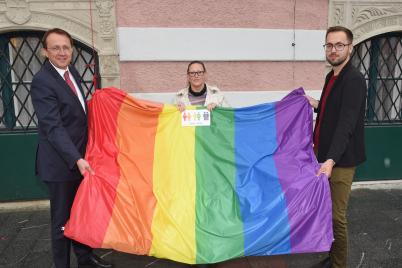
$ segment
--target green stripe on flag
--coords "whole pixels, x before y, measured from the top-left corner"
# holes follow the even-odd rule
[[[237,196],[234,190],[236,189],[236,172],[234,148],[234,114],[233,110],[220,109],[218,108],[214,110],[210,127],[196,127],[196,142],[195,146],[196,166],[196,199],[195,203],[196,209],[196,263],[212,263],[244,255],[244,247],[243,224],[241,218],[238,200]]]

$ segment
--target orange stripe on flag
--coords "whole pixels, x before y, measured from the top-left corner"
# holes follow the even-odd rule
[[[156,204],[156,200],[153,192],[153,168],[155,137],[157,129],[159,115],[163,109],[163,105],[140,100],[127,96],[124,101],[118,114],[117,125],[116,144],[118,148],[119,152],[117,159],[117,163],[120,168],[120,178],[117,187],[117,194],[114,203],[113,212],[110,223],[105,236],[102,247],[115,249],[126,252],[138,254],[148,254],[151,246],[153,237],[151,231],[152,221]]]

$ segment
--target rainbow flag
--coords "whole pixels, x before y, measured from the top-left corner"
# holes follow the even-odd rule
[[[328,251],[333,240],[330,192],[327,178],[315,175],[319,166],[312,150],[312,112],[301,88],[293,91],[281,101],[236,109],[216,107],[211,114],[211,126],[181,127],[181,114],[175,107],[137,99],[114,87],[96,91],[89,105],[89,141],[86,157],[95,171],[95,175],[86,175],[79,188],[65,232],[66,236],[95,248],[110,248],[129,253],[154,256],[191,264],[198,263],[214,263],[242,256],[284,254]]]

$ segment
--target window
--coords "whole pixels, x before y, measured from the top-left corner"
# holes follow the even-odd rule
[[[366,125],[389,125],[402,124],[402,102],[401,98],[402,94],[402,33],[398,32],[392,32],[371,38],[355,46],[352,56],[352,63],[363,73],[366,80],[368,90],[367,95],[366,116],[365,121]]]
[[[36,131],[38,124],[30,97],[30,88],[33,76],[38,71],[39,71],[45,60],[41,53],[42,46],[41,41],[44,32],[30,32],[17,32],[1,34],[0,37],[0,132],[19,132]],[[81,85],[84,90],[86,99],[89,99],[95,91],[93,81],[94,73],[97,80],[97,86],[100,87],[98,70],[94,67],[98,66],[98,58],[96,52],[79,42],[74,41],[74,50],[72,62],[81,75]]]

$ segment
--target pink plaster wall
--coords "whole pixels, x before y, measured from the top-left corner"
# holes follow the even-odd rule
[[[163,1],[149,0],[145,1],[137,0],[117,0],[116,8],[119,27],[181,27],[220,28],[256,28],[279,29],[293,29],[294,13],[293,5],[296,1],[295,24],[295,29],[320,30],[327,29],[328,1],[322,0],[223,0],[210,0],[198,1],[176,0]],[[306,89],[321,89],[324,75],[324,62],[262,62],[208,62],[209,82],[218,86],[224,90],[284,90],[302,86]],[[172,92],[184,86],[187,62],[132,62],[120,62],[121,78],[121,87],[130,92]]]
[[[289,90],[301,86],[308,90],[318,90],[322,88],[325,72],[325,62],[223,62],[205,62],[208,73],[208,82],[226,91],[253,90],[259,91],[280,90]],[[121,74],[121,88],[129,92],[143,92],[147,93],[156,92],[173,92],[185,86],[186,84],[186,72],[188,62],[122,62],[120,66]]]
[[[121,27],[200,27],[225,28],[258,28],[281,29],[292,29],[295,14],[295,29],[325,29],[327,25],[328,9],[328,1],[323,0],[223,0],[202,0],[198,1],[178,0],[161,1],[159,0],[116,0],[117,24]],[[294,12],[294,4],[296,2],[296,12]]]

